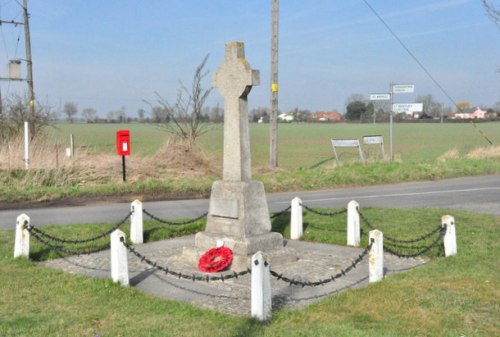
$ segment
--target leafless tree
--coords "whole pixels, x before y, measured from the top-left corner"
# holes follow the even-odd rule
[[[203,112],[203,108],[206,101],[213,88],[203,89],[202,82],[209,73],[204,69],[208,59],[208,55],[206,55],[202,62],[196,68],[192,83],[190,90],[180,81],[181,88],[178,91],[176,102],[173,106],[157,92],[155,94],[159,97],[158,102],[165,108],[168,113],[169,121],[165,124],[167,132],[171,133],[184,140],[194,143],[198,137],[202,135],[208,131],[208,124],[204,122],[205,120]]]
[[[497,26],[500,30],[500,9],[495,8],[495,6],[486,0],[481,0],[486,11],[488,15]]]
[[[91,123],[95,120],[96,116],[97,113],[95,109],[91,108],[86,108],[82,110],[82,115],[85,119],[87,123]]]
[[[64,105],[63,109],[63,113],[67,116],[68,121],[71,123],[73,123],[75,117],[78,111],[76,103],[72,102],[66,102]]]
[[[22,97],[16,94],[12,94],[3,101],[3,112],[0,116],[0,141],[5,141],[19,134],[24,126],[24,122],[28,122],[31,139],[35,138],[41,131],[45,127],[53,120],[53,116],[50,107],[37,104],[34,110],[34,114],[31,115],[27,97]]]

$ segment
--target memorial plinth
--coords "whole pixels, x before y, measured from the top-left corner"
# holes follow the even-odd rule
[[[246,264],[251,255],[259,251],[269,252],[283,249],[283,236],[279,233],[271,232],[271,225],[268,207],[263,184],[259,181],[251,180],[251,162],[247,97],[253,85],[259,85],[259,72],[251,68],[244,55],[244,46],[242,42],[231,42],[226,44],[224,61],[214,75],[214,85],[224,98],[224,129],[223,180],[214,182],[211,193],[208,218],[205,231],[197,233],[195,239],[195,246],[198,254],[223,243],[226,246],[232,249],[235,257],[232,269],[247,268]]]

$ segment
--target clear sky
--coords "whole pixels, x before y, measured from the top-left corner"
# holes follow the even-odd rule
[[[189,86],[196,67],[206,54],[210,54],[207,69],[211,72],[204,85],[211,86],[211,76],[223,59],[224,43],[231,41],[244,41],[248,63],[261,72],[261,85],[253,88],[249,98],[250,109],[270,105],[270,56],[271,0],[123,0],[119,1],[87,0],[29,0],[30,23],[36,99],[51,105],[56,111],[67,101],[75,102],[80,112],[86,107],[96,108],[100,116],[124,106],[128,116],[136,116],[139,108],[150,109],[142,100],[156,101],[155,90],[173,104],[181,81]],[[407,53],[362,0],[280,0],[279,81],[279,107],[285,111],[297,107],[314,111],[335,109],[344,113],[346,99],[352,94],[388,93],[390,82],[415,84],[416,93],[397,96],[397,102],[414,102],[416,96],[430,94],[447,106],[453,105],[412,58]],[[491,106],[500,100],[500,28],[487,16],[480,0],[367,0],[411,51],[455,101],[468,101],[473,105]],[[0,77],[5,77],[8,59],[25,58],[23,27],[4,24],[0,28]],[[19,0],[0,0],[0,19],[23,21]],[[0,82],[3,96],[26,88],[25,84]],[[211,107],[222,102],[222,97],[214,90],[208,102]],[[499,9],[499,0],[490,0]]]

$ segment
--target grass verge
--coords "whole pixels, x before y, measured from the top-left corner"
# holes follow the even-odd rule
[[[500,326],[498,319],[500,290],[500,273],[498,267],[500,249],[496,241],[500,227],[500,217],[475,214],[469,212],[429,209],[413,209],[409,210],[366,208],[362,214],[388,235],[403,238],[412,238],[437,227],[443,214],[450,213],[455,216],[458,239],[458,256],[449,258],[436,258],[426,265],[403,274],[393,275],[380,282],[359,290],[348,291],[331,297],[307,308],[298,310],[283,309],[275,312],[269,325],[262,325],[248,318],[232,317],[208,310],[199,309],[187,304],[159,299],[130,288],[123,288],[107,280],[93,280],[37,266],[34,262],[23,259],[12,259],[14,231],[6,230],[0,232],[0,283],[0,336],[7,336],[111,336],[468,336],[499,336]],[[308,213],[304,217],[306,240],[329,243],[343,243],[345,239],[345,216],[324,217]],[[196,232],[203,228],[203,220],[192,225],[169,228],[150,221],[145,223],[146,240],[154,240]],[[48,232],[68,238],[88,237],[112,227],[112,224],[43,227]],[[273,228],[287,236],[289,217],[285,214],[273,219]],[[31,251],[40,260],[54,258],[53,254],[34,242]],[[430,251],[431,256],[440,251]]]

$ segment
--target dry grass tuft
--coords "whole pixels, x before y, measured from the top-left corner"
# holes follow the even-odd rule
[[[457,149],[451,149],[446,152],[438,157],[437,159],[440,161],[444,161],[450,159],[455,159],[459,158],[459,153]]]
[[[16,184],[27,184],[34,186],[92,185],[101,183],[118,182],[122,181],[122,161],[119,155],[113,154],[99,154],[91,153],[86,150],[77,149],[75,156],[71,158],[66,156],[66,149],[56,145],[48,139],[39,138],[30,143],[30,155],[29,170],[24,174],[20,174],[16,180]],[[211,175],[218,175],[222,172],[220,159],[213,159],[206,155],[197,145],[176,141],[169,140],[153,157],[142,157],[132,156],[126,158],[127,181],[132,182],[142,181],[146,179],[159,178],[166,174],[185,177],[193,177]],[[0,169],[11,171],[24,170],[24,144],[23,139],[17,139],[0,146]]]
[[[485,147],[477,148],[469,152],[466,157],[468,158],[475,159],[483,159],[496,158],[500,158],[500,146],[488,146],[490,147]]]

